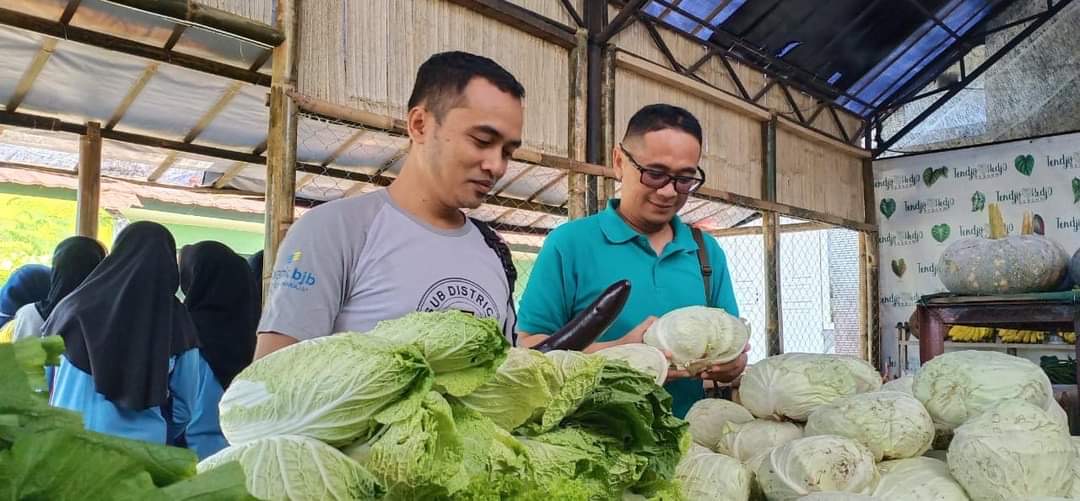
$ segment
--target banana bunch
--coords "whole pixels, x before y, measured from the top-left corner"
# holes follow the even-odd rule
[[[1077,336],[1075,332],[1061,332],[1060,335],[1068,344],[1076,344]]]
[[[998,329],[998,335],[1000,340],[1005,343],[1014,343],[1037,344],[1043,343],[1046,337],[1046,333],[1039,331],[1008,329]]]
[[[959,342],[977,342],[991,340],[994,334],[994,329],[987,327],[973,327],[969,326],[955,325],[949,329],[948,336],[951,340]]]

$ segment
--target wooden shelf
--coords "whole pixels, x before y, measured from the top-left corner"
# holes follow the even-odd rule
[[[1074,345],[1070,344],[1051,344],[1043,343],[1039,344],[1017,343],[993,343],[945,341],[943,345],[947,348],[996,349],[1022,349],[1052,351],[1063,351],[1072,352],[1076,349]],[[903,345],[915,347],[919,346],[919,340],[901,341]]]

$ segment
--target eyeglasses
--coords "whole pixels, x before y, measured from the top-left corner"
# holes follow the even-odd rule
[[[620,144],[619,147],[625,156],[630,162],[640,173],[640,180],[642,184],[651,189],[661,189],[673,182],[675,191],[680,194],[688,194],[693,192],[700,188],[705,182],[705,173],[701,167],[696,167],[700,177],[672,175],[663,170],[659,169],[645,167],[639,164],[629,153],[624,146]]]

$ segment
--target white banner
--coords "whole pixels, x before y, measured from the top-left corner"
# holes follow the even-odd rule
[[[997,203],[1001,209],[1010,234],[1018,234],[1024,212],[1029,211],[1036,215],[1036,231],[1041,224],[1047,237],[1059,243],[1072,255],[1080,245],[1080,133],[874,161],[875,202],[878,210],[879,233],[882,348],[885,363],[897,362],[896,323],[908,321],[918,297],[946,290],[937,277],[937,262],[943,250],[956,240],[967,237],[981,237],[988,233],[988,204]],[[917,349],[910,355],[917,360]],[[892,365],[893,375],[900,369]]]

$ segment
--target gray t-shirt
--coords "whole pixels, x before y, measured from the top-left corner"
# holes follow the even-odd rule
[[[459,229],[447,230],[437,229],[413,217],[394,204],[387,191],[383,190],[327,203],[308,212],[291,227],[280,247],[259,327],[259,332],[275,332],[302,340],[343,332],[361,332],[369,330],[379,321],[401,317],[411,312],[457,309],[499,320],[508,339],[513,340],[515,315],[505,273],[499,258],[485,242],[479,229],[470,221]]]

